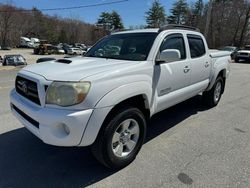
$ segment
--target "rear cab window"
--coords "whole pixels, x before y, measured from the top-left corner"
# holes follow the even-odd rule
[[[188,34],[187,37],[189,45],[191,58],[198,58],[204,56],[206,54],[206,50],[204,42],[202,37],[198,35]]]

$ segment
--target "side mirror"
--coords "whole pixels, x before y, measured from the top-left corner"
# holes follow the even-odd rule
[[[167,63],[171,62],[178,61],[181,59],[181,55],[179,50],[175,49],[165,49],[167,50],[163,50],[160,54],[158,59],[157,60],[158,63],[164,63],[168,62]]]

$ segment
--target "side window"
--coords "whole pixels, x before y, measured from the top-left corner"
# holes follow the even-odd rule
[[[190,51],[191,55],[191,58],[197,58],[202,56],[206,54],[205,46],[203,40],[200,36],[194,35],[187,35],[188,40],[189,44]]]
[[[170,49],[176,49],[180,51],[181,55],[181,59],[186,59],[186,54],[185,43],[182,35],[180,34],[172,34],[174,35],[170,35],[166,37],[161,45],[160,50],[161,53],[163,50]]]

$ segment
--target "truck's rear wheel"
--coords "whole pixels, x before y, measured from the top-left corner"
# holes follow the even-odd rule
[[[204,92],[203,93],[203,97],[202,95],[204,103],[211,107],[212,107],[216,106],[219,102],[221,98],[222,93],[224,85],[224,82],[222,78],[220,77],[218,77],[215,82],[214,85],[211,90]]]
[[[103,127],[91,149],[93,154],[97,160],[106,166],[113,169],[119,169],[124,167],[131,163],[136,157],[144,141],[146,130],[146,122],[143,114],[138,108],[129,107],[119,111],[114,117],[114,118],[104,124]]]

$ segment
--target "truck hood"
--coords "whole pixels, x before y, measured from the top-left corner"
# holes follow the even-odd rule
[[[43,76],[45,79],[55,81],[53,80],[62,81],[79,81],[88,77],[92,76],[96,74],[101,74],[109,72],[117,71],[130,66],[137,64],[138,62],[133,61],[121,60],[107,59],[103,58],[81,57],[76,58],[62,59],[59,60],[46,62],[27,66],[21,71],[26,71],[34,73]]]

